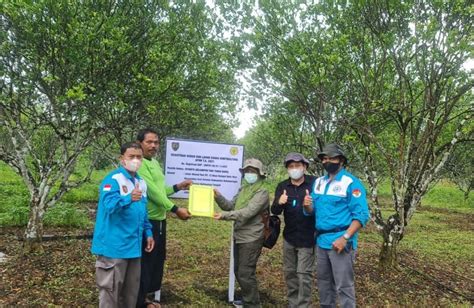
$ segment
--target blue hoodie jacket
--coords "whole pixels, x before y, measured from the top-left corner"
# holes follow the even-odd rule
[[[336,175],[330,183],[328,175],[320,177],[315,181],[311,195],[313,202],[316,230],[323,234],[319,235],[316,242],[319,247],[325,249],[332,249],[332,243],[346,232],[345,230],[351,224],[353,220],[358,220],[364,227],[369,219],[369,213],[365,189],[359,179],[358,179],[343,168]],[[358,232],[357,231],[347,243],[354,249],[357,249]],[[326,233],[323,231],[330,231],[331,230],[341,230],[339,231]],[[306,216],[308,214],[304,211]]]
[[[147,216],[147,199],[146,195],[147,189],[145,181],[138,176],[132,177],[122,166],[107,175],[100,185],[100,194],[95,227],[92,243],[92,253],[110,258],[134,258],[141,257],[143,236],[152,237],[151,226]],[[142,191],[142,197],[140,201],[132,202],[131,195],[132,191],[135,187],[137,180]]]

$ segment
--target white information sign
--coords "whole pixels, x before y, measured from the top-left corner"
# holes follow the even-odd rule
[[[166,143],[165,177],[167,185],[174,185],[186,179],[192,180],[194,184],[207,185],[217,188],[226,199],[230,200],[236,195],[241,184],[242,177],[239,170],[242,166],[244,148],[243,145],[227,144],[206,142],[171,138],[167,138]],[[186,191],[180,191],[171,196],[175,198],[188,198],[190,192]]]

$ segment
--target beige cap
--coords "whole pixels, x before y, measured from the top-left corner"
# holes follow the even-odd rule
[[[253,158],[249,158],[244,161],[244,164],[242,168],[239,168],[239,170],[242,174],[243,173],[245,168],[250,167],[252,167],[258,170],[260,176],[265,177],[266,177],[266,173],[262,170],[264,169],[263,164],[260,160]]]

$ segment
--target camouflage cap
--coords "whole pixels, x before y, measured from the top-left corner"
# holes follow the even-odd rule
[[[265,174],[263,164],[260,160],[253,158],[249,158],[244,161],[244,164],[242,168],[238,168],[241,173],[244,173],[244,169],[248,167],[251,167],[258,170],[260,176],[265,177],[266,177],[266,172]]]

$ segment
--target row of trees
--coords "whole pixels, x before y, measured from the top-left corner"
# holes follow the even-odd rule
[[[237,82],[234,77],[240,57],[238,43],[221,36],[223,20],[204,5],[185,2],[170,4],[166,1],[4,1],[0,6],[0,90],[0,159],[12,167],[23,179],[30,193],[30,218],[25,234],[27,251],[36,247],[42,236],[42,222],[45,211],[56,203],[66,192],[88,180],[97,158],[116,152],[117,145],[133,139],[138,129],[145,126],[155,126],[163,136],[170,134],[227,141],[231,138],[232,115],[237,107]],[[84,174],[75,174],[79,160],[90,162]]]
[[[444,172],[463,182],[467,191],[472,187],[472,156],[469,152],[474,140],[473,104],[472,99],[474,81],[472,73],[462,67],[473,55],[473,7],[464,1],[325,1],[315,4],[276,3],[261,0],[257,13],[245,26],[252,30],[247,39],[254,91],[267,97],[263,117],[254,130],[244,140],[252,154],[260,156],[268,163],[290,150],[299,150],[313,157],[316,150],[329,141],[338,141],[352,151],[353,165],[363,175],[370,189],[372,218],[383,237],[381,260],[384,266],[394,266],[397,262],[397,246],[422,198],[431,186]],[[394,213],[383,218],[377,194],[381,175],[390,180]],[[252,144],[265,144],[264,148],[252,148]]]
[[[472,145],[474,124],[471,118],[474,112],[472,100],[474,79],[462,66],[472,56],[473,8],[466,0],[442,1],[321,1],[314,3],[259,1],[254,3],[218,2],[208,6],[203,3],[148,1],[59,1],[5,1],[0,4],[1,45],[0,158],[23,177],[31,196],[31,215],[25,234],[28,244],[41,238],[43,215],[65,192],[87,180],[97,158],[112,146],[131,139],[138,128],[149,125],[158,128],[161,134],[213,140],[232,141],[231,128],[239,97],[250,102],[263,101],[264,115],[243,140],[247,154],[259,157],[271,166],[289,151],[297,150],[310,156],[329,141],[342,142],[351,152],[351,163],[365,178],[370,188],[372,218],[384,237],[381,258],[385,266],[396,265],[396,249],[423,195],[442,174],[461,180],[468,192],[472,187],[472,161],[467,151]],[[378,184],[383,176],[391,180],[394,214],[383,218],[377,195]],[[91,164],[82,178],[74,175],[78,162],[82,158]],[[245,77],[252,88],[246,91],[238,81]],[[459,168],[459,161],[468,161],[469,168]]]

